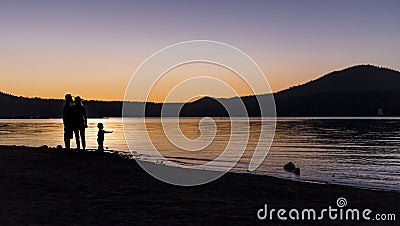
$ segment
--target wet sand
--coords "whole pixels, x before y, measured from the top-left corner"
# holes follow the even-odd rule
[[[264,176],[228,173],[215,181],[204,185],[192,187],[181,187],[167,184],[154,178],[141,169],[134,160],[121,158],[118,154],[76,153],[66,153],[55,149],[8,146],[0,146],[0,225],[43,224],[53,225],[90,224],[169,224],[194,224],[198,225],[225,224],[243,225],[312,224],[348,225],[363,224],[377,225],[377,221],[289,221],[281,221],[275,216],[273,221],[267,219],[262,221],[257,218],[257,211],[266,204],[271,208],[301,209],[312,208],[319,210],[330,207],[336,208],[336,202],[339,197],[345,197],[348,203],[347,208],[372,209],[371,217],[375,213],[395,213],[397,221],[385,222],[388,224],[399,225],[400,211],[400,193],[353,188],[345,186],[304,183]]]

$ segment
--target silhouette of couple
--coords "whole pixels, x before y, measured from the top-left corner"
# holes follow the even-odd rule
[[[80,143],[82,143],[83,150],[86,150],[85,131],[87,127],[87,117],[86,110],[82,103],[82,99],[79,96],[75,97],[74,102],[70,93],[65,96],[65,103],[63,111],[64,135],[64,140],[66,149],[70,151],[70,140],[73,139],[73,134],[75,134],[76,144],[78,151],[80,148]]]

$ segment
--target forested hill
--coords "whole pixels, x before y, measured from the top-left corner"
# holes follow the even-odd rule
[[[359,65],[339,71],[332,72],[313,81],[276,93],[275,96],[277,108],[277,112],[282,116],[376,116],[380,107],[386,116],[400,116],[400,107],[399,103],[400,93],[400,72],[389,69],[368,65]]]

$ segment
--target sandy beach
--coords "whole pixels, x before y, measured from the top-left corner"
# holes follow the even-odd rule
[[[122,158],[117,154],[79,153],[65,153],[56,149],[9,146],[0,146],[0,225],[51,224],[65,225],[78,224],[192,224],[202,225],[217,224],[253,225],[280,224],[321,224],[321,221],[280,221],[276,217],[272,220],[259,220],[256,212],[266,204],[271,208],[295,208],[299,209],[306,208],[322,209],[331,206],[336,207],[336,202],[339,197],[347,198],[347,207],[362,209],[369,208],[375,213],[395,213],[399,219],[400,193],[362,189],[344,186],[315,184],[279,179],[267,176],[228,173],[216,181],[204,185],[192,187],[181,187],[167,184],[157,180],[142,170],[134,160]],[[359,224],[375,225],[373,221],[339,221],[324,220],[330,225]],[[398,220],[378,223],[398,224]]]

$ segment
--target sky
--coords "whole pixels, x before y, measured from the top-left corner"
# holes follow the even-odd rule
[[[214,40],[234,46],[244,52],[254,60],[268,79],[271,88],[274,92],[309,81],[332,71],[359,64],[372,64],[400,70],[400,31],[399,27],[400,15],[400,0],[347,0],[321,1],[317,0],[239,1],[131,1],[127,0],[47,1],[6,1],[0,0],[0,79],[0,91],[20,96],[51,98],[62,98],[68,92],[86,99],[109,100],[123,100],[125,91],[134,72],[146,59],[159,50],[176,43],[192,40]],[[185,78],[200,76],[215,76],[232,85],[239,96],[252,94],[248,87],[237,79],[235,74],[225,68],[203,64],[181,66],[167,73],[150,96],[150,101],[161,102],[173,87]],[[228,97],[234,95],[229,90],[200,79],[176,91],[170,101],[178,101],[195,96],[196,92],[221,97]]]

